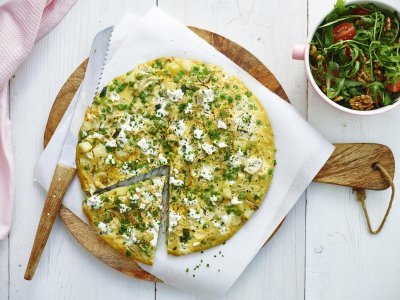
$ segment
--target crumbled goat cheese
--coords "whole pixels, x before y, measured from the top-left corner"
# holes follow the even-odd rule
[[[243,157],[244,155],[240,148],[235,155],[230,156],[229,161],[229,165],[233,167],[237,167],[241,165],[242,165],[243,161]]]
[[[163,97],[161,97],[156,100],[156,116],[160,118],[168,115],[168,112],[165,110],[167,103]]]
[[[168,161],[162,154],[159,154],[158,159],[159,157],[159,161],[161,165],[165,165],[169,162]]]
[[[210,173],[213,171],[211,167],[209,166],[203,166],[201,170],[200,169],[200,174],[198,175],[208,181],[212,180],[213,179],[213,175]]]
[[[202,89],[203,97],[203,103],[207,103],[215,101],[214,100],[214,93],[212,89],[204,89],[203,91]]]
[[[106,224],[102,222],[99,222],[98,226],[97,226],[101,231],[102,233],[106,235],[110,233],[111,233],[112,229]]]
[[[86,137],[88,139],[102,139],[103,137],[103,135],[98,132],[94,132],[94,133]]]
[[[220,142],[216,145],[220,148],[226,148],[227,146],[227,144],[226,143],[221,141],[222,142]]]
[[[209,199],[212,204],[215,205],[217,203],[218,199],[216,195],[212,195]]]
[[[130,199],[133,203],[137,202],[139,200],[139,196],[136,194],[135,194],[131,196]]]
[[[224,225],[229,223],[231,219],[229,215],[225,214],[221,219],[221,223],[222,221]]]
[[[99,195],[94,195],[88,198],[87,198],[86,202],[88,206],[94,209],[100,209],[103,205],[103,203]]]
[[[167,95],[170,100],[174,102],[176,102],[182,99],[184,95],[183,91],[180,89],[178,89],[174,91],[172,91],[168,89],[167,91]]]
[[[153,222],[153,227],[150,227],[146,230],[153,235],[153,239],[150,241],[150,245],[154,247],[157,245],[158,230],[159,228],[158,224],[154,221]]]
[[[239,200],[238,197],[234,196],[233,198],[232,196],[231,203],[233,205],[241,204],[243,202]]]
[[[126,243],[127,246],[131,246],[132,244],[136,243],[138,239],[135,237],[135,233],[133,229],[130,229],[128,232],[128,234],[124,234],[121,236],[125,239]]]
[[[193,219],[199,221],[201,217],[200,213],[194,209],[192,207],[191,209],[190,207],[188,216]]]
[[[106,145],[106,147],[114,148],[117,147],[117,142],[114,140],[110,140],[108,141],[107,141],[105,145]]]
[[[123,203],[121,203],[120,206],[120,213],[124,213],[130,210],[130,207],[129,207]]]
[[[118,135],[117,140],[118,144],[122,147],[128,142],[128,140],[126,136],[125,130],[121,130]]]
[[[209,155],[213,154],[216,150],[216,147],[210,144],[206,143],[205,143],[201,145],[201,148]]]
[[[115,165],[116,163],[114,157],[110,154],[106,157],[105,162],[105,164]]]
[[[114,101],[118,101],[120,100],[120,96],[117,92],[113,91],[109,93],[109,97],[111,101],[116,102]]]
[[[148,155],[156,155],[157,153],[151,146],[148,142],[144,136],[143,138],[138,141],[137,144],[141,150],[143,154]]]
[[[169,215],[169,232],[171,232],[173,227],[177,226],[178,223],[181,219],[181,215],[180,215],[172,210],[170,210]]]
[[[179,137],[183,135],[186,129],[186,126],[183,120],[179,120],[179,121],[174,123],[172,126],[172,128],[176,136],[177,135]]]
[[[188,103],[187,106],[184,111],[186,114],[189,114],[193,113],[192,105],[193,107],[192,103]]]
[[[128,161],[123,163],[121,168],[120,171],[121,173],[126,174],[132,174],[134,176],[138,175],[137,174],[137,170],[134,170],[131,165],[130,165]]]
[[[163,182],[162,178],[158,177],[156,178],[153,179],[153,180],[155,187],[157,187],[162,188],[164,185],[164,180]]]
[[[218,128],[221,129],[227,129],[227,127],[226,123],[220,120],[218,120],[217,125]]]
[[[175,177],[170,177],[170,183],[173,185],[178,187],[183,186],[184,183],[183,180],[177,179],[173,178]]]
[[[203,138],[204,136],[204,131],[200,129],[195,129],[193,133],[195,138],[199,140]]]
[[[195,199],[191,200],[186,197],[181,201],[184,203],[184,204],[188,206],[195,205],[198,203],[197,199]]]
[[[193,162],[195,157],[195,156],[192,145],[190,143],[187,139],[183,139],[179,141],[180,145],[180,149],[179,147],[178,153],[184,157],[185,161],[189,162]]]
[[[246,112],[242,114],[242,115],[234,117],[233,121],[239,131],[247,132],[251,132],[254,125],[254,122],[252,122],[252,116],[248,113]]]
[[[143,198],[143,202],[147,204],[153,201],[153,195],[151,194],[147,191],[143,191],[142,194]]]
[[[213,102],[214,100],[214,93],[212,89],[206,89],[202,90],[202,99],[203,113],[208,114],[210,111],[210,107],[209,103]]]
[[[143,129],[145,121],[144,117],[142,115],[138,114],[138,115],[133,116],[133,120],[130,121],[130,125],[132,129],[132,131],[137,132]]]
[[[221,223],[213,221],[212,224],[219,229],[221,233],[223,233],[227,232],[227,230],[225,226],[221,225]]]
[[[263,162],[261,158],[249,158],[246,163],[245,169],[243,170],[249,174],[253,175],[259,172],[261,169]]]
[[[146,152],[149,148],[150,146],[145,137],[144,137],[138,141],[137,144],[140,148],[143,151],[141,152]]]

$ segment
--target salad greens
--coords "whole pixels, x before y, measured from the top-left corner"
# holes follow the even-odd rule
[[[394,103],[400,95],[400,52],[399,35],[400,31],[399,18],[397,12],[391,12],[381,8],[372,3],[366,4],[355,4],[345,5],[345,0],[337,0],[334,9],[325,19],[315,34],[310,45],[310,66],[314,79],[322,91],[332,100],[343,106],[358,110],[367,110],[376,109]]]

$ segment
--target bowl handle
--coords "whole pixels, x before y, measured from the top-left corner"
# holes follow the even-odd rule
[[[292,55],[292,59],[299,60],[304,60],[305,58],[305,45],[301,44],[295,44],[293,47]]]

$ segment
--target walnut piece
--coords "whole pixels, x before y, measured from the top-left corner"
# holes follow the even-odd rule
[[[373,67],[373,71],[375,78],[379,81],[385,81],[385,77],[383,71],[383,70],[379,62],[374,62]]]
[[[357,74],[355,80],[362,83],[366,83],[371,82],[370,76],[363,70],[360,70]]]
[[[350,99],[349,101],[352,108],[352,109],[357,110],[370,110],[374,108],[374,103],[371,96],[367,95],[363,95],[359,96],[356,96]]]
[[[390,17],[386,17],[385,21],[384,32],[387,32],[391,30],[392,26],[391,18]]]
[[[364,23],[363,19],[360,18],[356,20],[355,23],[356,26],[363,26],[364,24]]]
[[[338,96],[332,99],[332,100],[336,102],[340,101],[344,99],[342,96]]]
[[[311,45],[310,48],[310,55],[314,57],[317,52],[317,47],[315,45]]]

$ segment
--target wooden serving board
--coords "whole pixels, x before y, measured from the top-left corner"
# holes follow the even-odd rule
[[[388,188],[389,184],[380,173],[373,170],[370,166],[375,162],[379,162],[393,178],[394,174],[394,159],[391,150],[385,145],[356,143],[358,144],[335,144],[336,148],[329,160],[316,176],[314,181],[361,188],[380,190]],[[66,226],[78,241],[90,252],[104,263],[121,272],[139,279],[157,282],[161,281],[139,267],[137,263],[131,259],[120,254],[100,238],[94,228],[80,219],[63,205],[60,214]],[[194,32],[246,71],[267,88],[285,100],[289,102],[287,95],[276,78],[261,61],[244,48],[229,39],[209,31],[193,27],[188,27]],[[56,98],[51,109],[44,135],[44,146],[46,146],[57,127],[84,76],[87,64],[86,59],[73,73],[65,83]],[[277,232],[282,222],[267,241]]]

